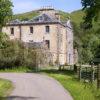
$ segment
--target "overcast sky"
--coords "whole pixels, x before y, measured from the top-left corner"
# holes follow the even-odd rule
[[[71,12],[75,10],[81,9],[82,8],[81,4],[81,0],[12,0],[13,2],[13,6],[14,4],[13,10],[14,14],[19,13],[27,12],[30,11],[40,8],[44,6],[52,6],[57,9],[60,10],[62,10],[66,12]]]

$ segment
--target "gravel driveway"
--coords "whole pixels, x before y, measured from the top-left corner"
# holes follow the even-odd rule
[[[73,100],[69,93],[60,85],[60,83],[53,79],[47,76],[39,74],[23,73],[0,73],[0,78],[2,78],[10,80],[14,83],[14,86],[15,88],[9,97],[7,97],[7,100]]]

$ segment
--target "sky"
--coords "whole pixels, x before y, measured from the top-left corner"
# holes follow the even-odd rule
[[[56,9],[61,10],[67,12],[71,13],[69,12],[71,12],[82,8],[81,1],[82,0],[12,0],[14,6],[13,9],[14,14],[16,14],[30,11],[41,8],[41,7],[46,6],[52,6]]]

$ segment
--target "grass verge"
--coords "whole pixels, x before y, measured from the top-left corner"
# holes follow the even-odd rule
[[[93,85],[89,83],[85,84],[84,82],[80,82],[75,76],[74,72],[70,71],[64,71],[50,70],[52,71],[48,70],[44,70],[41,72],[45,73],[51,77],[52,77],[59,81],[64,87],[64,88],[68,90],[74,99],[75,100],[100,100],[100,91],[97,90],[94,84]]]
[[[6,96],[10,94],[13,88],[12,82],[8,81],[9,80],[0,79],[0,98],[5,97]],[[1,100],[2,99],[0,99],[0,100]]]
[[[27,67],[17,67],[19,68],[16,67],[14,68],[2,69],[1,68],[0,72],[13,72],[20,73],[23,72],[21,73],[25,72],[23,73],[28,72],[32,72],[32,69],[30,69]]]

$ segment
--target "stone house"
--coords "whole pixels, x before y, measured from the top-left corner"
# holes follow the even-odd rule
[[[7,33],[9,35],[10,39],[17,39],[22,41],[26,43],[44,43],[50,53],[51,53],[52,57],[52,62],[54,63],[59,62],[61,65],[66,64],[73,65],[75,60],[74,61],[74,56],[73,39],[73,30],[71,25],[70,20],[68,20],[63,24],[60,19],[59,11],[56,10],[52,8],[44,8],[37,10],[38,11],[40,15],[30,20],[26,21],[22,21],[16,20],[12,21],[6,25],[7,26],[3,28],[3,32]]]

